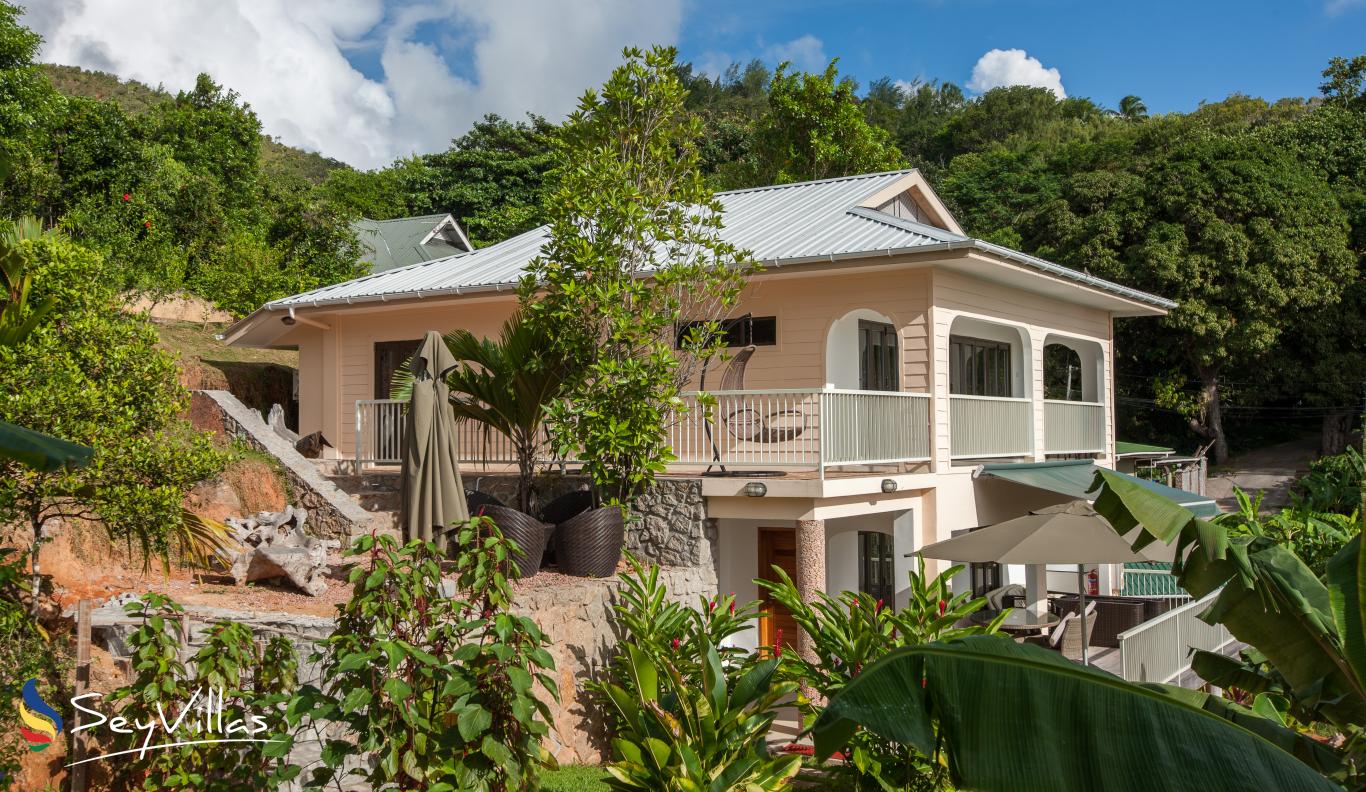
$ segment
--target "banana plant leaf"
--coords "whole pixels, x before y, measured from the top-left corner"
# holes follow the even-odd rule
[[[88,464],[93,453],[91,448],[5,422],[0,422],[0,458],[16,461],[32,469],[44,472],[51,472],[66,468],[82,467]]]
[[[931,756],[942,750],[955,785],[962,789],[1021,792],[1087,792],[1101,788],[1113,792],[1213,792],[1258,789],[1333,790],[1341,788],[1320,774],[1338,771],[1337,757],[1328,748],[1240,707],[1200,692],[1157,685],[1136,685],[1099,670],[1070,663],[1055,652],[993,636],[978,636],[899,649],[870,666],[830,702],[812,729],[817,756],[826,757],[843,747],[858,726]]]
[[[1341,649],[1338,621],[1348,622],[1345,612],[1336,619],[1330,589],[1290,550],[1264,537],[1229,537],[1223,527],[1201,519],[1167,499],[1103,469],[1097,474],[1102,490],[1095,508],[1122,532],[1141,525],[1144,539],[1175,543],[1178,549],[1173,569],[1181,586],[1197,598],[1223,588],[1211,607],[1200,616],[1204,622],[1223,624],[1235,638],[1260,650],[1288,684],[1298,705],[1316,711],[1341,727],[1366,722],[1366,688]],[[1347,591],[1356,585],[1345,581],[1338,589],[1343,608],[1351,607]],[[1339,563],[1339,578],[1346,579]]]

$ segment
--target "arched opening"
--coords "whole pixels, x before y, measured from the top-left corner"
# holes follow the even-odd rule
[[[1097,342],[1049,334],[1045,339],[1043,365],[1044,397],[1048,400],[1098,403],[1102,401],[1103,363],[1103,350]]]
[[[856,309],[846,314],[832,324],[827,334],[826,355],[826,387],[838,389],[889,391],[901,390],[900,340],[898,331],[892,319],[871,309]]]
[[[952,322],[949,343],[949,365],[950,393],[956,395],[1014,398],[1025,398],[1029,396],[1027,385],[1029,368],[1026,350],[1030,347],[1023,329],[966,317],[958,317]]]

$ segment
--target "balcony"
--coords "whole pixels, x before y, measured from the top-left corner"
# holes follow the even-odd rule
[[[929,394],[818,389],[784,389],[713,392],[714,406],[704,409],[695,392],[682,395],[687,407],[666,430],[679,468],[719,465],[741,469],[802,469],[823,472],[830,467],[928,461],[931,457]],[[402,459],[403,402],[391,400],[361,400],[356,402],[356,461],[365,464],[397,465]],[[464,462],[486,466],[515,464],[515,454],[506,438],[464,421],[458,423],[460,457]]]
[[[973,459],[1033,456],[1032,437],[1033,403],[1030,399],[986,396],[952,395],[950,399],[950,452],[953,459]]]
[[[1051,400],[1045,400],[1044,405],[1045,435],[1045,452],[1051,454],[1081,454],[1104,453],[1106,449],[1105,416],[1105,405],[1100,403]]]

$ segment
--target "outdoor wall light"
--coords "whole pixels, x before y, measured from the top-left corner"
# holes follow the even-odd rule
[[[897,491],[898,485],[895,480],[888,478],[881,481],[881,490],[885,493],[891,493]]]
[[[767,492],[767,488],[765,484],[761,482],[753,481],[746,484],[744,488],[744,494],[750,497],[761,497],[765,496]]]

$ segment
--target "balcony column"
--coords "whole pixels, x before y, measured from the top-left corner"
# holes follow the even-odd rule
[[[826,532],[824,520],[798,520],[796,530],[796,584],[799,595],[804,602],[816,602],[819,593],[826,590]],[[809,661],[816,660],[811,640],[804,630],[799,630],[797,646],[799,653]],[[805,691],[809,697],[812,693]]]

